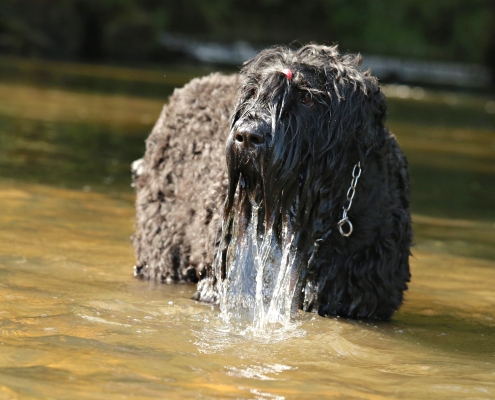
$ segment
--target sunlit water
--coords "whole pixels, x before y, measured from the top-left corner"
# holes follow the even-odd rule
[[[144,152],[143,142],[172,85],[151,72],[69,65],[65,70],[58,64],[26,64],[13,60],[0,60],[0,91],[9,95],[0,97],[0,373],[0,398],[191,398],[308,399],[333,397],[354,398],[495,398],[495,115],[490,113],[489,98],[430,91],[422,98],[390,98],[390,126],[409,157],[414,190],[413,214],[416,246],[411,260],[412,280],[404,305],[389,323],[328,318],[301,312],[296,322],[260,335],[241,319],[226,321],[218,308],[191,300],[195,286],[153,284],[132,278],[133,253],[129,240],[134,224],[133,192],[129,186],[128,164]],[[146,90],[138,85],[140,76],[148,76],[154,87]],[[46,79],[47,71],[59,68],[56,78]]]

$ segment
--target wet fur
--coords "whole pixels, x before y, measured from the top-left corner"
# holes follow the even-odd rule
[[[138,261],[135,275],[167,282],[200,282],[198,298],[214,300],[215,277],[212,273],[213,258],[219,245],[224,247],[233,214],[244,215],[244,223],[248,225],[251,203],[259,204],[265,221],[260,233],[272,226],[275,232],[285,219],[298,234],[295,244],[301,267],[297,274],[295,305],[307,311],[316,310],[319,314],[388,320],[400,306],[410,277],[408,259],[412,235],[409,208],[410,191],[406,160],[395,139],[385,127],[386,102],[375,78],[360,69],[360,57],[338,54],[336,47],[309,45],[296,50],[279,47],[265,50],[244,66],[239,76],[228,77],[216,74],[192,81],[182,89],[176,90],[165,107],[147,142],[147,150],[136,181],[137,231],[133,239]],[[355,227],[351,237],[341,236],[336,225],[341,218],[354,166],[359,161],[363,169],[349,217]],[[261,132],[266,140],[252,152],[241,152],[235,138],[238,131],[247,129]],[[295,73],[291,82],[280,71],[288,67]],[[308,106],[300,101],[303,95],[310,96],[314,105]],[[218,233],[222,224],[225,231]]]

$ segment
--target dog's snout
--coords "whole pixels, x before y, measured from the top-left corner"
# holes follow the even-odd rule
[[[254,147],[263,143],[265,139],[263,134],[253,130],[244,129],[238,130],[235,134],[235,142],[239,145],[243,147]]]

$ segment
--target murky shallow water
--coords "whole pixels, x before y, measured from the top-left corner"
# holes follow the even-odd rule
[[[443,94],[433,94],[422,100],[391,99],[391,125],[409,157],[415,190],[413,206],[417,246],[411,261],[413,278],[403,307],[390,323],[328,319],[302,312],[295,326],[261,337],[243,333],[245,326],[228,326],[220,319],[218,309],[190,300],[195,288],[187,285],[165,286],[136,280],[132,277],[133,253],[128,239],[133,230],[133,195],[128,184],[128,162],[143,152],[143,142],[152,122],[142,116],[160,112],[162,100],[121,93],[101,92],[82,93],[71,87],[49,88],[32,83],[14,83],[0,80],[0,90],[8,90],[9,100],[0,100],[0,293],[0,398],[320,398],[336,396],[347,398],[495,398],[495,120],[482,108],[487,99],[458,95],[457,104],[447,103]],[[25,110],[25,90],[40,93],[41,100]],[[101,109],[117,110],[110,120]],[[77,113],[83,106],[87,114]]]

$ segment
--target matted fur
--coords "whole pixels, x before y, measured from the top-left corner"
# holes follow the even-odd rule
[[[174,93],[147,141],[147,150],[136,181],[137,232],[133,239],[138,260],[136,275],[171,282],[194,282],[205,277],[198,294],[198,298],[214,300],[215,276],[211,274],[213,259],[218,245],[227,246],[232,215],[242,215],[243,224],[248,226],[251,204],[259,204],[264,223],[259,229],[261,234],[271,226],[277,233],[282,222],[287,220],[298,234],[294,246],[300,265],[297,275],[296,305],[306,311],[317,310],[320,315],[338,315],[359,318],[389,319],[401,304],[410,278],[408,260],[412,235],[409,211],[409,182],[406,160],[395,140],[385,127],[386,102],[375,77],[360,69],[360,57],[338,54],[336,47],[309,45],[296,50],[280,47],[265,50],[244,66],[239,76],[226,77],[218,74],[195,80]],[[340,235],[337,224],[341,217],[353,169],[358,161],[364,168],[349,215],[355,231],[349,238]],[[247,132],[263,139],[247,150],[239,135]],[[281,71],[287,67],[294,73],[291,82]],[[218,233],[222,222],[227,231]]]
[[[194,79],[183,88],[176,89],[166,105],[146,142],[146,152],[139,169],[139,174],[135,178],[137,219],[137,230],[132,239],[137,259],[136,275],[150,279],[157,279],[166,283],[181,282],[197,282],[206,266],[211,266],[214,251],[213,240],[226,193],[225,168],[225,141],[229,131],[231,114],[235,103],[236,76],[226,76],[216,73],[203,78]]]

